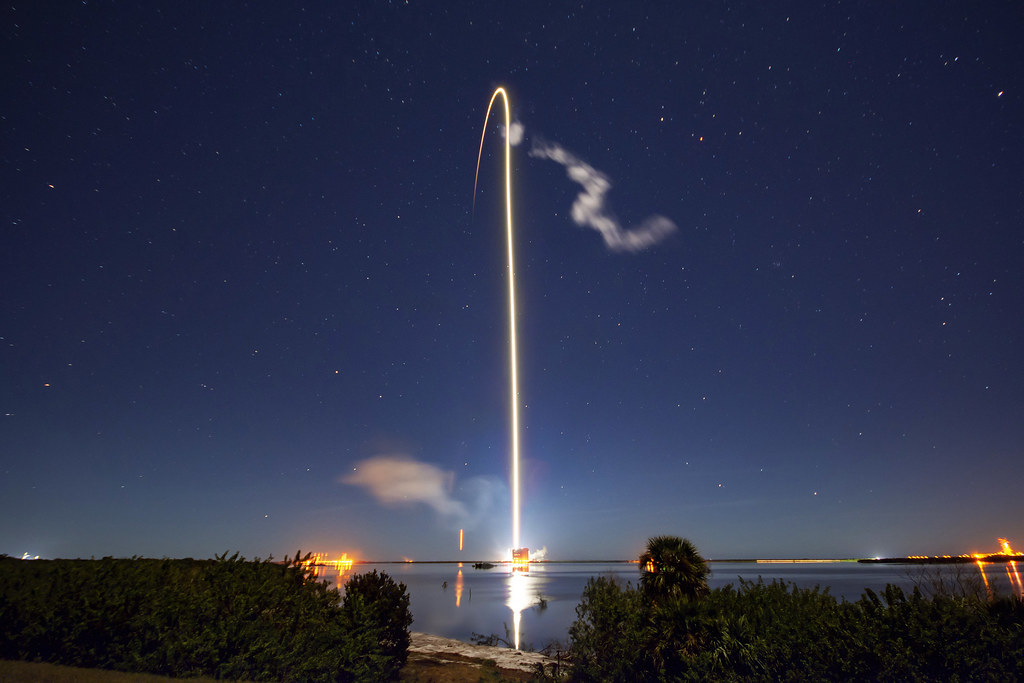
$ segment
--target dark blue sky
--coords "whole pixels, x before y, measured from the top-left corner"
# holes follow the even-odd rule
[[[1024,476],[1024,48],[1024,14],[1018,2],[721,4],[531,3],[514,6],[413,2],[351,8],[334,3],[9,3],[2,11],[0,206],[0,553],[54,556],[208,556],[228,550],[277,558],[301,548],[378,559],[497,558],[509,544],[507,315],[500,130],[490,125],[473,211],[474,169],[485,107],[496,85],[506,85],[526,139],[513,149],[523,453],[523,543],[556,559],[635,557],[651,534],[687,535],[709,557],[864,556],[994,550],[998,535],[1024,546],[1019,499]],[[570,214],[581,188],[557,162],[535,155],[542,144],[563,151],[611,184],[597,214],[622,231],[663,215],[675,229],[641,250],[616,250]]]

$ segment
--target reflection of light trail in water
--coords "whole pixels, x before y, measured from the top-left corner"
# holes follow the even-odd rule
[[[456,607],[460,607],[461,598],[464,586],[464,581],[461,562],[460,562],[455,584]]]
[[[521,624],[521,616],[523,611],[541,602],[540,592],[541,586],[547,581],[536,576],[536,568],[533,576],[529,573],[510,569],[507,580],[508,590],[508,599],[506,605],[513,611],[513,620],[514,648],[518,650],[520,646]]]
[[[1011,590],[1016,583],[1016,589],[1019,597],[1024,598],[1024,583],[1022,583],[1022,578],[1018,570],[1016,561],[1010,561],[1007,565],[1007,573],[1010,580]]]
[[[990,585],[987,577],[985,573],[984,566],[983,562],[979,558],[976,562],[982,577],[987,597],[990,598],[992,597],[992,593]]]
[[[530,605],[529,596],[526,585],[527,577],[521,573],[513,571],[509,577],[509,596],[507,605],[513,612],[514,647],[518,650],[520,646],[521,618],[522,611]]]
[[[1024,583],[1017,566],[1017,562],[1011,560],[1005,564],[1005,569],[1010,588],[1010,592],[1020,598],[1024,599]],[[991,564],[985,562],[981,559],[977,559],[976,562],[983,581],[987,597],[991,599],[998,597],[999,593],[998,588],[994,590],[991,585],[985,570],[985,564]],[[998,578],[998,572],[995,577]]]
[[[504,104],[505,122],[505,191],[509,286],[510,356],[510,388],[512,436],[512,549],[520,549],[519,486],[519,447],[518,410],[516,314],[513,257],[513,228],[511,202],[510,143],[510,110],[508,97],[504,87],[499,87],[494,92],[488,105],[480,145],[474,183],[474,207],[475,205],[476,189],[484,139],[491,110],[496,100],[500,96]]]

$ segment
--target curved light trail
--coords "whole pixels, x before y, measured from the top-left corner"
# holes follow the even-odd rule
[[[510,108],[507,93],[503,87],[498,87],[493,93],[487,108],[480,144],[474,182],[474,208],[480,162],[490,114],[495,101],[500,96],[504,105],[505,123],[505,194],[508,261],[510,352],[510,389],[512,445],[512,549],[520,549],[519,455],[518,398],[516,314],[514,277],[512,205],[511,200],[510,142],[509,138],[510,124]]]

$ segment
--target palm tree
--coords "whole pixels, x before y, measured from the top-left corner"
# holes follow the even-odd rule
[[[710,573],[706,562],[699,554],[693,543],[688,540],[674,536],[656,536],[648,540],[645,552],[640,555],[639,562],[641,571],[640,588],[651,597],[665,597],[676,595],[692,600],[708,594],[707,578]]]

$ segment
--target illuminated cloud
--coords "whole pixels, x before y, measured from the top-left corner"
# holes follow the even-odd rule
[[[508,502],[508,488],[502,480],[491,476],[476,476],[464,478],[456,485],[455,473],[442,470],[434,465],[415,460],[403,454],[377,455],[356,463],[354,471],[339,479],[342,483],[364,487],[381,503],[390,507],[413,506],[423,503],[436,511],[448,526],[463,527],[468,531],[479,527],[481,522],[494,517],[497,509],[502,509]]]
[[[428,505],[442,516],[463,518],[467,516],[466,506],[451,496],[454,480],[454,473],[444,471],[431,464],[419,462],[403,455],[380,455],[357,463],[355,471],[340,480],[344,483],[364,487],[383,504],[391,506],[412,505],[419,503]]]
[[[510,146],[517,146],[522,142],[524,134],[524,126],[521,122],[515,121],[510,124],[509,131],[509,142]]]
[[[618,220],[608,213],[605,207],[605,195],[612,186],[609,178],[556,143],[551,143],[541,140],[535,140],[529,153],[531,157],[549,159],[565,166],[568,177],[582,186],[583,191],[578,194],[571,208],[571,215],[577,225],[591,227],[599,232],[610,250],[636,252],[655,245],[677,229],[675,223],[662,215],[653,215],[638,226],[623,229]]]

